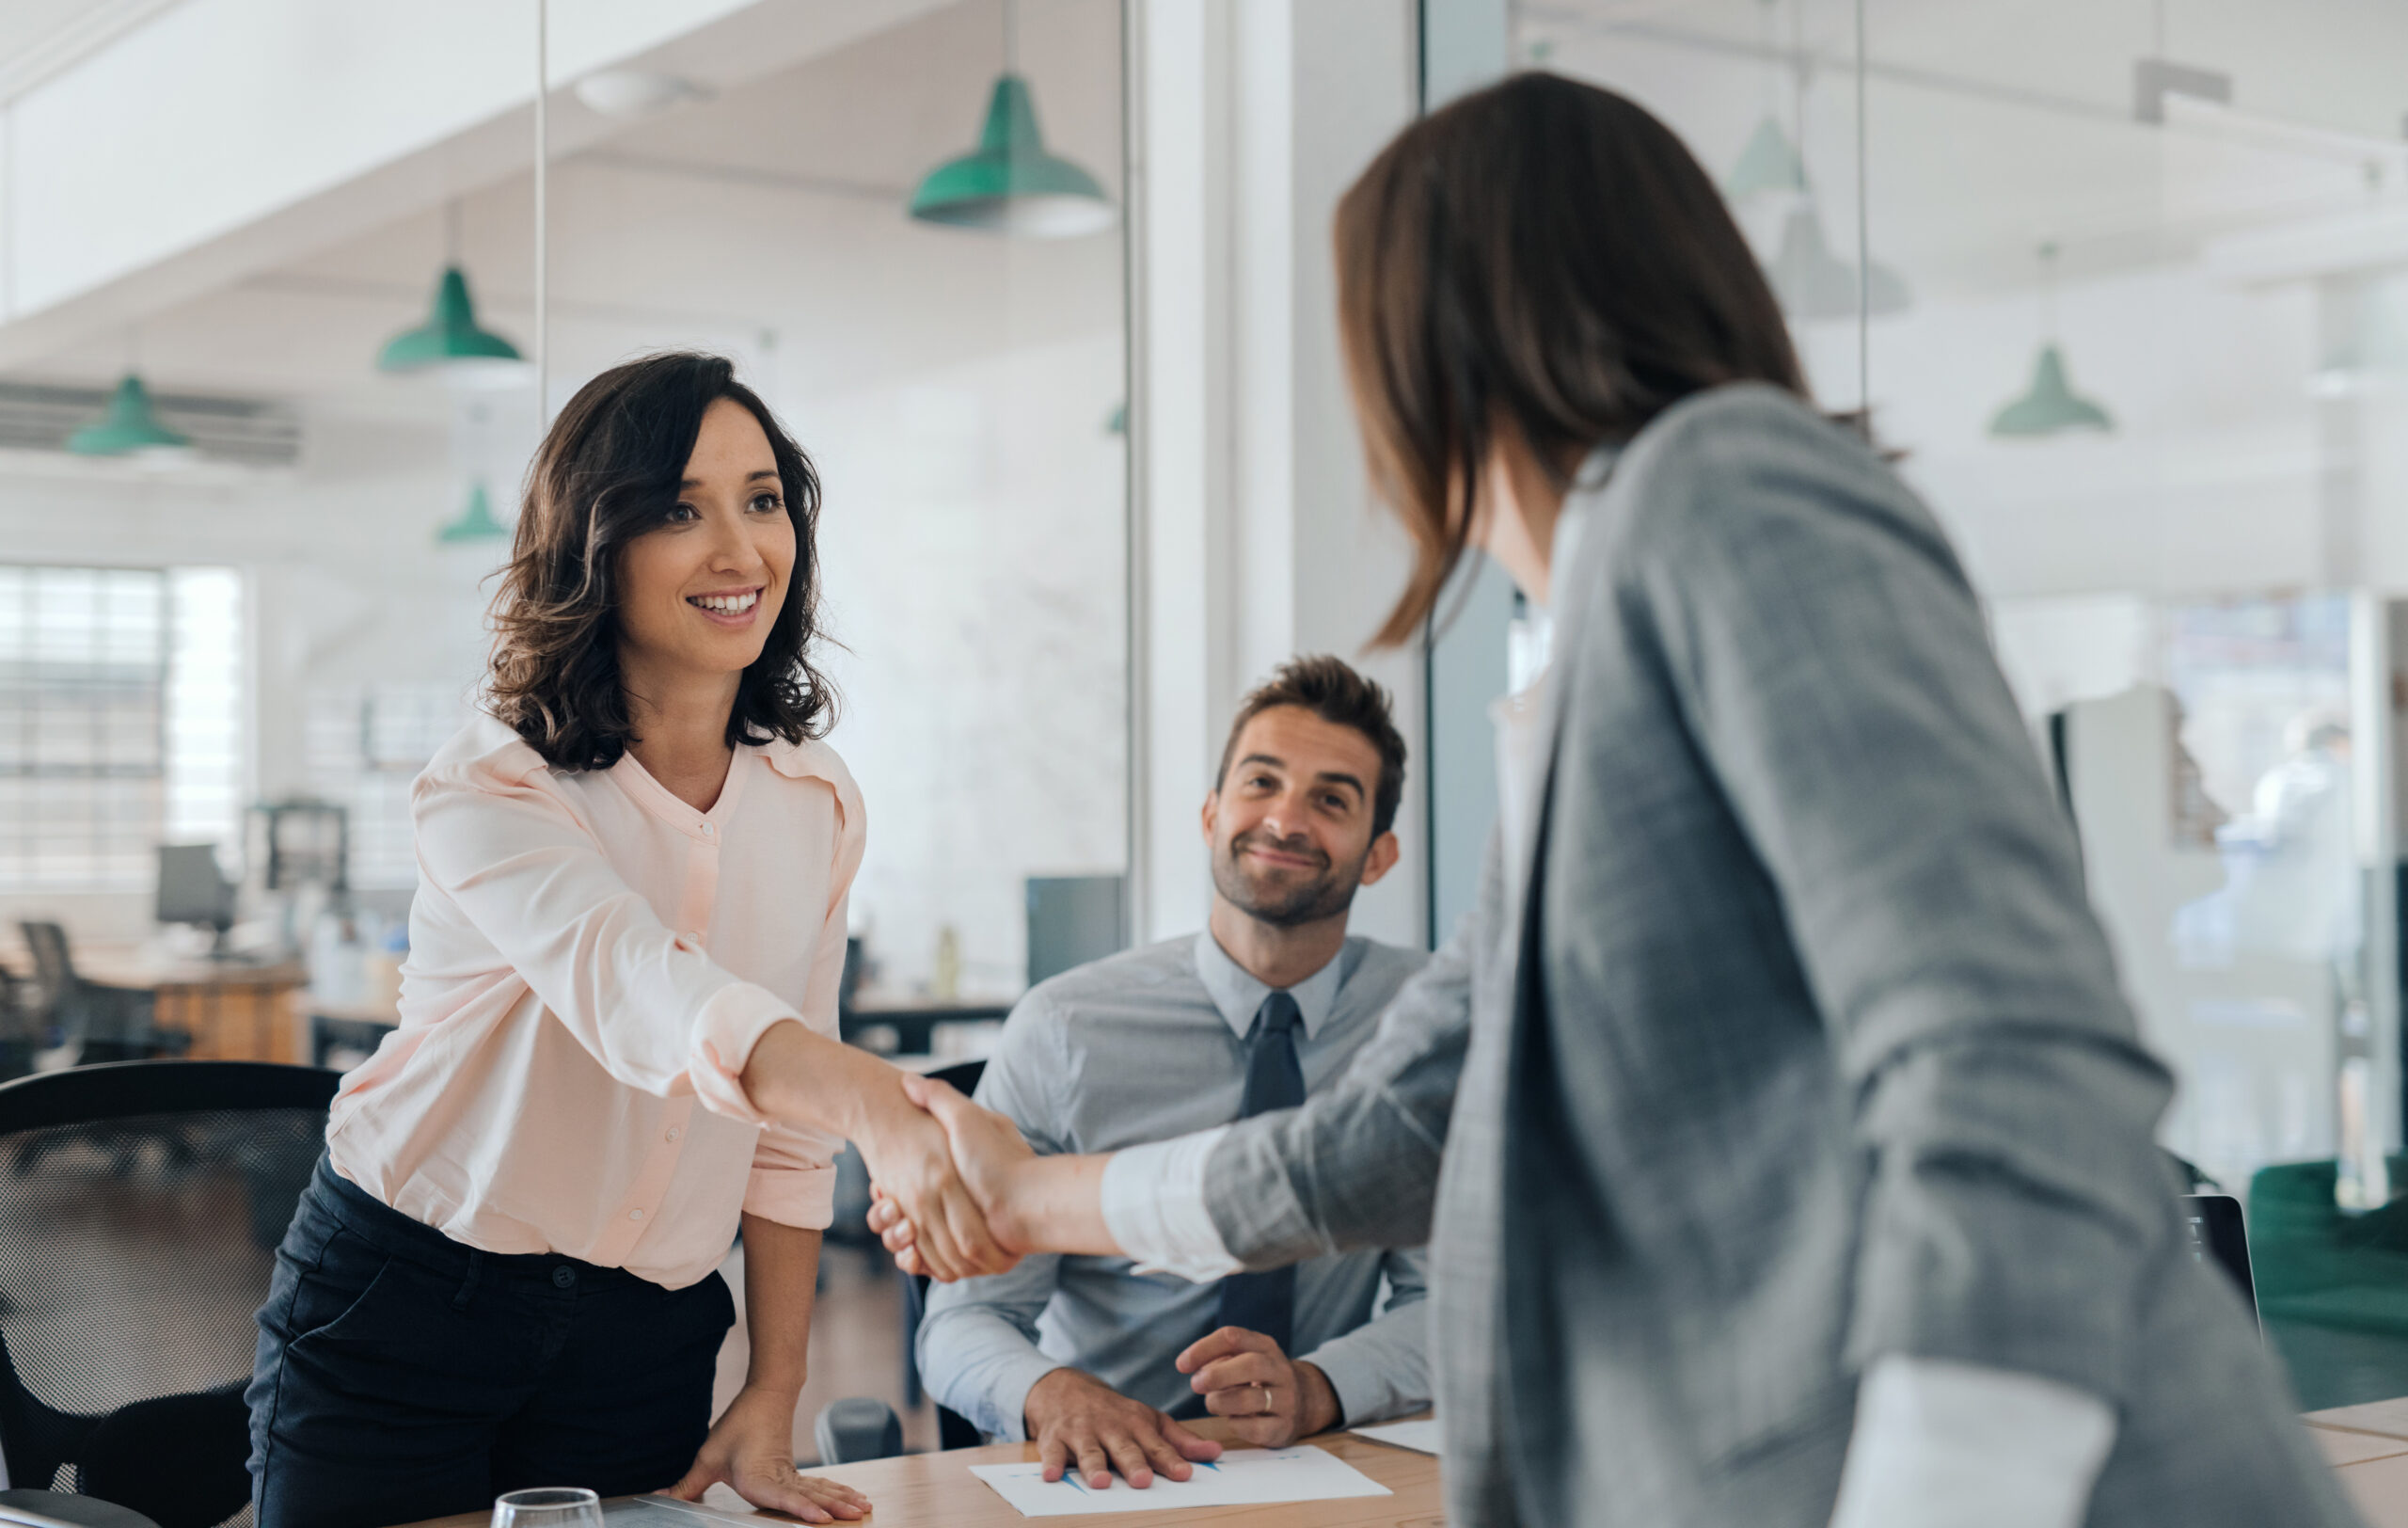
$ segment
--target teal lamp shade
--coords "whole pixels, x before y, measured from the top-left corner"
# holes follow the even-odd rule
[[[2104,408],[2071,390],[2059,347],[2052,342],[2041,349],[2032,382],[2025,393],[2003,406],[1990,421],[1989,435],[2004,438],[2030,438],[2050,436],[2075,429],[2112,430],[2114,422]]]
[[[129,373],[119,383],[103,419],[73,433],[67,443],[70,453],[93,456],[116,456],[180,451],[190,446],[189,438],[166,427],[158,418],[139,375]]]
[[[1855,317],[1861,298],[1869,298],[1869,310],[1874,317],[1898,312],[1909,306],[1911,295],[1902,276],[1875,261],[1861,287],[1858,267],[1830,251],[1816,211],[1811,203],[1793,208],[1785,221],[1781,249],[1765,272],[1782,309],[1793,320],[1813,320]]]
[[[1804,193],[1807,188],[1804,167],[1799,154],[1773,116],[1765,115],[1723,182],[1723,191],[1728,199],[1736,201],[1767,193]]]
[[[438,532],[437,540],[444,544],[481,542],[509,537],[511,530],[494,516],[485,485],[481,481],[473,484],[461,514]]]
[[[479,326],[465,277],[457,265],[444,269],[427,322],[389,340],[377,356],[377,369],[390,373],[409,373],[432,367],[478,366],[498,362],[516,363],[522,354],[511,342]]]
[[[1117,212],[1095,179],[1080,167],[1047,151],[1041,140],[1029,87],[1019,75],[1006,72],[996,82],[977,149],[939,167],[925,178],[910,201],[910,215],[924,221],[1027,237],[1069,239],[1111,228]]]

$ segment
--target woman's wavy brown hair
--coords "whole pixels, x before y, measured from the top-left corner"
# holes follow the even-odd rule
[[[705,413],[718,399],[733,400],[757,419],[774,454],[796,538],[796,557],[786,594],[758,659],[743,671],[725,733],[730,745],[821,737],[834,721],[835,692],[811,661],[817,629],[819,581],[815,540],[821,488],[811,462],[723,357],[671,351],[611,368],[581,387],[553,423],[530,469],[513,550],[492,610],[496,636],[486,686],[489,708],[556,769],[600,770],[616,764],[635,736],[618,661],[619,551],[630,541],[663,523],[675,504]]]
[[[1590,447],[1627,439],[1679,399],[1719,385],[1753,379],[1806,395],[1802,374],[1777,301],[1710,178],[1667,126],[1627,98],[1551,74],[1531,72],[1467,96],[1402,131],[1339,200],[1334,229],[1342,348],[1375,490],[1397,511],[1415,545],[1408,585],[1374,643],[1393,646],[1415,636],[1467,548],[1482,466],[1501,431],[1515,431],[1560,488]]]

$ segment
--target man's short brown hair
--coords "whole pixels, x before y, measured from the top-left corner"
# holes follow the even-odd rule
[[[1391,829],[1402,800],[1407,756],[1406,743],[1392,720],[1389,692],[1334,655],[1307,655],[1279,664],[1269,679],[1243,697],[1232,722],[1216,777],[1216,790],[1224,783],[1241,734],[1255,717],[1275,707],[1292,706],[1307,709],[1328,724],[1354,728],[1370,740],[1380,756],[1381,769],[1372,796],[1374,839]]]

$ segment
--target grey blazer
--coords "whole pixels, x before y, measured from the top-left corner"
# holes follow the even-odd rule
[[[1209,1208],[1231,1251],[1257,1268],[1353,1247],[1432,1241],[1432,1340],[1451,1520],[1459,1525],[1822,1526],[1833,1504],[1861,1369],[1885,1352],[1950,1359],[2049,1377],[2107,1399],[2120,1433],[2091,1502],[2090,1524],[2314,1528],[2355,1522],[2233,1292],[2185,1250],[2172,1177],[2151,1139],[2171,1082],[2141,1045],[2083,887],[2074,843],[1990,652],[1978,606],[1936,521],[1864,445],[1779,390],[1749,384],[1687,399],[1644,429],[1594,492],[1573,565],[1555,570],[1559,628],[1546,700],[1549,767],[1525,863],[1491,864],[1478,910],[1394,1004],[1342,1085],[1299,1110],[1237,1124],[1210,1161]]]

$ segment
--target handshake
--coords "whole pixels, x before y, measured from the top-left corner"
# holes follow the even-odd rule
[[[974,1104],[943,1082],[904,1074],[899,1089],[912,1109],[888,1122],[879,1140],[862,1145],[874,1183],[870,1223],[904,1271],[946,1280],[1007,1271],[1024,1254],[1038,1251],[1117,1253],[1100,1208],[1103,1156],[1037,1156],[1009,1119]],[[1027,1394],[1023,1422],[1051,1481],[1074,1469],[1096,1489],[1104,1489],[1114,1471],[1143,1489],[1156,1477],[1188,1480],[1192,1462],[1214,1460],[1224,1446],[1077,1369],[1064,1365],[1046,1375]],[[1317,1364],[1290,1357],[1275,1338],[1226,1325],[1187,1346],[1173,1362],[1237,1442],[1275,1448],[1337,1425],[1342,1414],[1335,1389]]]
[[[945,1281],[1008,1271],[1026,1253],[1037,1250],[1087,1250],[1085,1247],[1047,1247],[1034,1200],[1041,1187],[1069,1188],[1063,1171],[1041,1171],[1046,1165],[1076,1170],[1089,1159],[1065,1158],[1042,1165],[1010,1120],[979,1106],[944,1082],[906,1073],[898,1075],[902,1105],[878,1111],[877,1126],[857,1141],[872,1179],[874,1199],[869,1222],[905,1272]],[[1101,1228],[1100,1206],[1093,1218]]]

